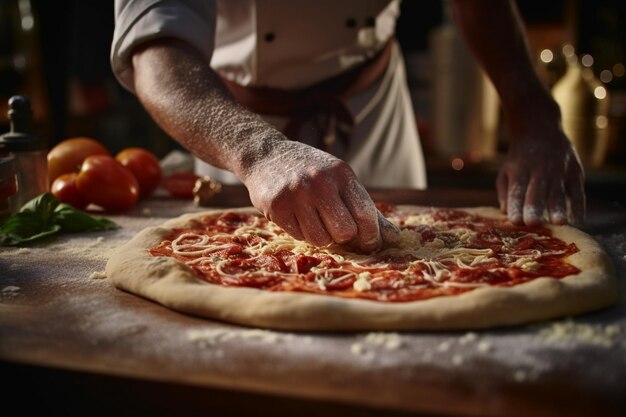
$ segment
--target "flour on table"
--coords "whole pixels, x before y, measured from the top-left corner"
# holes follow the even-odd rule
[[[47,249],[56,253],[65,255],[69,255],[74,257],[78,256],[96,260],[107,260],[114,249],[115,249],[119,246],[119,242],[114,240],[108,241],[102,236],[100,236],[94,239],[81,236],[73,239],[64,239],[58,243],[50,246]]]
[[[1,291],[1,295],[4,297],[13,297],[17,296],[20,290],[20,287],[11,285],[4,287]]]
[[[469,344],[476,341],[478,339],[478,335],[476,333],[472,332],[468,332],[463,336],[459,339],[459,344],[464,345]]]
[[[449,351],[451,346],[450,342],[447,341],[443,341],[445,342],[441,342],[437,347],[437,350],[440,352],[445,352]]]
[[[208,329],[191,330],[187,331],[187,339],[201,347],[211,346],[235,340],[239,342],[248,341],[253,343],[272,344],[276,344],[294,341],[296,338],[302,342],[310,344],[313,339],[309,336],[300,337],[290,333],[283,333],[260,329],[244,329],[210,328]]]
[[[546,326],[539,331],[539,336],[548,341],[556,343],[583,343],[608,348],[613,347],[620,335],[621,331],[619,325],[610,325],[578,323],[571,319],[564,320],[552,323]]]
[[[0,253],[0,257],[8,257],[26,255],[31,253],[31,249],[29,248],[18,248],[12,250],[10,249],[1,251]]]
[[[361,340],[351,344],[350,349],[351,353],[366,360],[370,360],[374,359],[377,353],[384,354],[384,351],[392,351],[397,350],[403,347],[405,343],[402,337],[398,333],[380,332],[370,332]]]
[[[527,380],[529,376],[527,372],[523,370],[516,370],[513,374],[513,379],[517,382],[523,382]]]
[[[487,341],[480,341],[476,346],[478,351],[483,353],[487,353],[488,352],[492,349],[492,344]]]
[[[106,279],[107,277],[106,273],[103,271],[96,271],[92,273],[91,273],[89,277],[91,279],[101,280],[102,279]]]

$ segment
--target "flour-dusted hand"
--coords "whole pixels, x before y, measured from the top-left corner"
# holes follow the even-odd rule
[[[497,179],[496,185],[501,208],[513,222],[533,225],[541,223],[547,208],[550,222],[557,224],[584,222],[585,213],[584,177],[581,165],[574,149],[562,131],[560,110],[543,81],[539,78],[535,68],[534,59],[527,44],[523,21],[514,0],[491,1],[487,9],[481,0],[452,0],[451,5],[454,18],[470,48],[489,76],[499,94],[503,112],[511,138],[511,147]]]
[[[246,173],[243,180],[249,191],[252,203],[269,219],[281,227],[296,239],[305,240],[317,246],[323,246],[333,243],[352,246],[364,252],[371,252],[381,248],[382,240],[378,219],[378,212],[371,198],[347,163],[327,153],[302,143],[289,141],[278,141],[273,144],[272,148],[264,158],[255,162]]]
[[[134,88],[143,105],[168,133],[204,161],[235,173],[247,187],[253,204],[271,220],[280,226],[296,239],[305,240],[317,246],[323,246],[333,243],[348,245],[364,252],[373,252],[381,247],[383,239],[379,225],[378,212],[372,200],[347,163],[311,146],[289,140],[272,126],[234,101],[217,74],[212,71],[194,49],[180,41],[169,39],[155,42],[137,50],[133,58],[135,73]],[[393,227],[386,225],[384,234],[389,241],[393,240]]]
[[[584,221],[585,211],[584,174],[577,154],[571,143],[562,132],[560,128],[538,130],[532,133],[527,133],[513,142],[497,178],[496,184],[500,206],[512,222],[536,225],[543,221],[546,210],[551,223],[558,224],[574,223],[579,224]]]

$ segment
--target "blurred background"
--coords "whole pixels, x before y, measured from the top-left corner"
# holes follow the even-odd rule
[[[14,94],[27,94],[33,103],[36,133],[47,141],[49,148],[67,137],[88,136],[102,141],[113,153],[127,146],[145,146],[160,157],[180,147],[151,120],[133,96],[120,87],[110,70],[109,53],[113,30],[113,0],[0,0],[0,134],[8,130],[7,101]],[[626,2],[618,0],[519,0],[518,5],[526,26],[533,57],[543,80],[561,106],[565,131],[576,146],[586,168],[591,191],[609,195],[626,184],[626,28]],[[508,144],[497,97],[489,82],[470,56],[448,15],[445,0],[406,1],[402,3],[397,35],[404,52],[413,102],[427,161],[430,185],[492,187],[497,169]]]

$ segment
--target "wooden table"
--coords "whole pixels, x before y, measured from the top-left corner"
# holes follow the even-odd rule
[[[626,264],[626,212],[621,204],[604,201],[590,201],[589,220],[585,230],[597,238],[610,254],[620,277],[621,296],[618,306],[573,319],[530,326],[475,332],[421,332],[374,334],[287,333],[247,328],[184,315],[115,288],[101,276],[109,253],[143,227],[156,224],[184,212],[201,210],[189,202],[157,196],[145,201],[128,213],[109,217],[123,226],[118,231],[67,235],[26,248],[0,248],[0,357],[5,403],[18,406],[20,416],[30,411],[57,411],[67,415],[273,415],[436,415],[475,416],[623,416],[626,409]],[[492,190],[433,189],[428,191],[398,190],[372,190],[377,201],[442,206],[468,206],[496,204]],[[215,206],[238,206],[250,204],[243,188],[227,186],[214,201]],[[383,341],[395,338],[401,345],[394,349]],[[556,339],[554,329],[561,329],[562,336]]]

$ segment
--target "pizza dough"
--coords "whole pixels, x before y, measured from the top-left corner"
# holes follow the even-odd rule
[[[150,255],[149,250],[168,238],[174,228],[191,227],[201,217],[222,212],[258,213],[253,207],[210,211],[185,215],[167,222],[160,227],[148,227],[116,250],[107,263],[106,273],[116,287],[159,303],[174,310],[198,316],[257,327],[290,330],[348,331],[365,330],[460,330],[524,324],[553,318],[580,314],[608,306],[615,302],[618,294],[613,266],[605,253],[590,236],[573,227],[547,225],[555,237],[567,243],[575,243],[580,250],[567,258],[568,263],[579,269],[579,273],[559,279],[542,277],[517,285],[505,287],[490,286],[477,288],[464,293],[406,302],[385,302],[290,291],[269,291],[246,287],[232,287],[212,284],[202,279],[188,266],[172,257]],[[470,213],[498,220],[505,217],[495,208],[482,207],[459,209]],[[398,206],[405,210],[424,210],[420,207]]]

